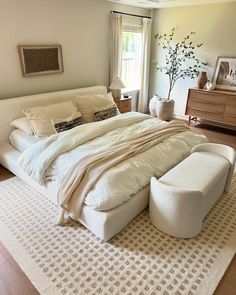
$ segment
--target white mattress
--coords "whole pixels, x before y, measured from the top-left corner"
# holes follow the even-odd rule
[[[9,141],[12,146],[17,150],[21,152],[25,151],[25,150],[33,144],[43,139],[43,137],[39,138],[35,136],[27,134],[21,130],[20,129],[16,129],[12,131],[9,137]]]

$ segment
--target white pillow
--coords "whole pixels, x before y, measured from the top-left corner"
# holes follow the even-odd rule
[[[53,118],[66,118],[71,115],[75,113],[77,109],[73,103],[72,101],[65,101],[67,102],[62,102],[60,103],[43,106],[28,108],[23,111],[30,123],[31,127],[33,130],[34,134],[40,137],[43,136],[48,136],[55,133],[55,131],[51,122],[52,117]]]
[[[71,116],[67,118],[63,119],[52,119],[51,121],[54,129],[56,133],[59,133],[64,131],[69,130],[80,125],[84,124],[83,120],[82,119],[81,114],[80,112],[76,112]]]
[[[26,117],[22,117],[22,118],[17,119],[11,122],[10,125],[11,126],[17,129],[19,129],[26,133],[30,135],[33,135],[33,130],[32,130],[30,125]]]
[[[23,152],[29,147],[35,143],[43,139],[41,136],[41,138],[31,135],[27,134],[23,131],[19,129],[16,129],[12,131],[9,137],[9,140],[12,146],[17,150],[21,152]]]
[[[93,95],[77,96],[76,99],[76,103],[80,112],[81,112],[83,121],[86,123],[93,122],[94,120],[94,109],[99,108],[110,106],[110,105],[115,103],[111,94],[109,93],[110,94],[100,95]]]

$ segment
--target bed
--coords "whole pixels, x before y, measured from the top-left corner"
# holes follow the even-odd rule
[[[28,107],[43,105],[49,105],[53,103],[71,100],[77,95],[103,95],[107,93],[106,86],[94,86],[92,87],[82,88],[21,97],[3,100],[0,101],[0,122],[1,126],[0,133],[0,164],[33,187],[51,201],[58,205],[58,182],[49,180],[43,183],[34,180],[21,169],[19,168],[18,161],[24,151],[31,146],[38,143],[42,138],[36,140],[31,137],[27,140],[18,130],[13,130],[10,124],[13,120],[22,117],[22,110]],[[131,194],[118,205],[103,209],[97,209],[85,202],[83,204],[80,215],[77,219],[71,214],[72,218],[77,220],[97,236],[106,241],[110,239],[118,233],[133,219],[148,206],[149,196],[149,182]],[[194,145],[207,141],[206,136],[189,131],[177,134],[159,144],[161,150],[169,149],[169,155],[175,154],[174,160],[168,164],[168,168],[163,168],[159,175],[154,176],[159,176],[163,173],[165,169],[169,169],[188,156],[189,152]],[[156,124],[157,119],[152,119],[154,124]],[[146,122],[151,122],[148,117]],[[157,124],[162,124],[162,121]],[[163,157],[162,162],[165,162]]]

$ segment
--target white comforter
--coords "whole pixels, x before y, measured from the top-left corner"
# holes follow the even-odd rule
[[[60,134],[54,135],[34,145],[25,151],[21,156],[18,163],[21,168],[34,179],[40,183],[50,181],[54,181],[59,189],[60,182],[75,161],[92,152],[101,150],[112,141],[115,142],[148,129],[155,124],[165,124],[164,122],[154,119],[149,116],[137,113],[126,113],[101,122],[86,124]],[[160,176],[187,156],[192,146],[202,142],[207,142],[205,136],[191,131],[185,131],[169,138],[160,144],[143,153],[128,159],[117,165],[105,172],[93,188],[88,194],[85,200],[86,204],[98,210],[108,210],[117,206],[128,200],[134,194],[144,187],[149,184],[151,176],[161,177]]]

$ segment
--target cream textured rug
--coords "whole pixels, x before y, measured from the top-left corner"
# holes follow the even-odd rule
[[[158,231],[150,222],[147,209],[141,214],[124,230],[109,242],[103,242],[78,223],[73,222],[63,227],[54,227],[54,222],[57,215],[57,207],[20,180],[15,177],[0,183],[0,238],[41,294],[49,295],[70,294],[141,294],[156,295],[181,294],[212,294],[230,262],[235,252],[236,246],[236,178],[229,193],[223,195],[206,218],[202,232],[198,237],[188,240],[172,238]]]

